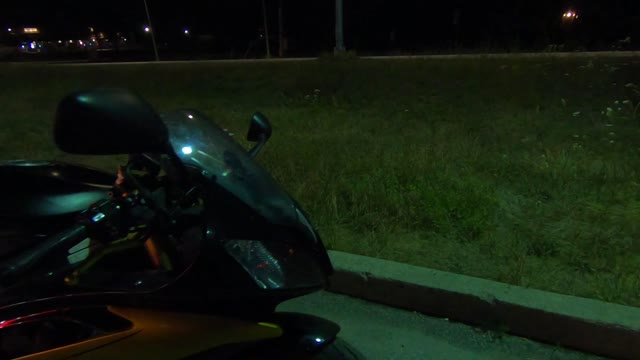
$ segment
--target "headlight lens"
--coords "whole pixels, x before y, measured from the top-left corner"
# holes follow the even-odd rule
[[[243,267],[259,287],[266,290],[283,289],[290,289],[323,286],[326,282],[324,274],[316,260],[305,250],[284,242],[248,240],[226,240],[225,246],[226,251]]]

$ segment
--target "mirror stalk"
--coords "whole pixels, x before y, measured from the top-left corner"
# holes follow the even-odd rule
[[[248,153],[251,158],[255,158],[258,154],[262,148],[266,143],[267,139],[263,135],[262,139],[259,140],[248,152]]]

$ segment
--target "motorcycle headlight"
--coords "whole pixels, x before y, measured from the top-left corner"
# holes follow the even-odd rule
[[[244,240],[227,240],[224,245],[226,250],[247,272],[259,287],[266,290],[308,288],[325,286],[326,278],[317,260],[307,251],[296,246],[282,242],[272,241]]]

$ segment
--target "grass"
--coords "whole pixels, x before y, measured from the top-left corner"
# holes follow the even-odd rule
[[[199,108],[236,134],[244,134],[252,111],[259,110],[268,115],[274,126],[274,136],[258,159],[310,213],[330,248],[557,292],[640,307],[640,125],[637,112],[640,59],[552,59],[377,60],[324,60],[315,62],[183,65],[178,64],[74,67],[33,65],[0,65],[0,157],[7,158],[59,159],[83,162],[112,170],[123,158],[80,158],[59,153],[51,142],[50,127],[57,100],[72,90],[97,86],[125,86],[141,92],[157,109]]]

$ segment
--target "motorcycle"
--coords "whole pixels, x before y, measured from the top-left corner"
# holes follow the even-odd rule
[[[0,207],[0,357],[34,360],[73,359],[218,359],[289,358],[293,359],[362,358],[359,353],[337,337],[340,327],[328,320],[310,315],[275,311],[278,303],[324,289],[333,268],[320,236],[299,204],[278,185],[268,172],[253,160],[271,136],[272,130],[267,117],[257,112],[251,120],[246,140],[256,143],[248,152],[226,132],[197,110],[180,110],[159,115],[143,98],[125,89],[98,89],[70,94],[59,103],[53,129],[55,144],[66,153],[89,155],[129,154],[127,163],[114,174],[64,162],[8,161],[0,164],[0,176],[7,192]]]

